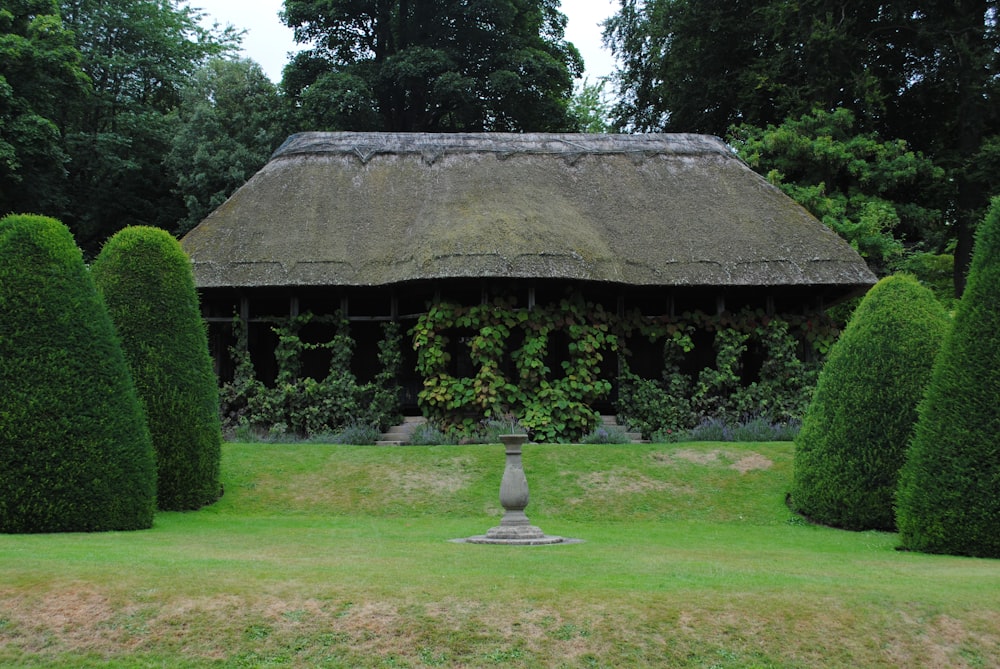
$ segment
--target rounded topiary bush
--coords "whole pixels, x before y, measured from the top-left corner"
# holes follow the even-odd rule
[[[819,523],[855,530],[893,530],[895,526],[893,503],[899,474],[916,418],[916,407],[929,380],[931,366],[948,325],[948,316],[932,292],[912,277],[903,275],[884,278],[864,297],[841,336],[831,350],[796,441],[792,498],[793,509]]]
[[[155,461],[145,418],[110,319],[69,230],[55,219],[17,214],[0,220],[0,531],[16,533],[145,529],[152,525],[155,508]]]
[[[897,502],[897,521],[903,548],[926,552],[1000,558],[1000,305],[1000,198],[995,198],[978,232],[966,288],[956,310],[953,325],[941,347],[925,397],[919,407],[919,418],[900,480]]]
[[[201,317],[189,259],[176,240],[164,230],[148,227],[129,227],[110,238],[93,264],[92,272],[116,326],[140,397],[143,401],[157,459],[159,509],[166,510],[191,510],[216,501],[220,494],[221,431],[217,382],[209,353],[205,328]]]

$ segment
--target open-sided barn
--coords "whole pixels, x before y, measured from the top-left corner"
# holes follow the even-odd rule
[[[852,247],[747,166],[718,138],[693,135],[474,134],[304,133],[290,136],[265,167],[181,241],[190,256],[223,378],[230,373],[226,360],[227,331],[235,313],[250,325],[250,347],[260,376],[273,375],[271,318],[308,312],[325,315],[340,310],[351,322],[357,373],[362,377],[374,375],[380,321],[395,320],[409,328],[436,301],[479,305],[500,295],[526,310],[553,303],[572,290],[610,313],[638,312],[656,318],[696,311],[712,314],[750,309],[769,314],[809,314],[869,288],[876,279]],[[416,371],[414,352],[407,350],[401,381],[409,410],[416,410],[416,395],[426,380]],[[451,374],[476,374],[467,357],[455,352]],[[614,361],[605,361],[607,375],[614,377]]]

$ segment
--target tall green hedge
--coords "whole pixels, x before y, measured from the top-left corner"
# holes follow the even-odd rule
[[[69,230],[58,221],[38,216],[16,215],[0,219],[0,531],[13,533],[144,529],[151,527],[156,504],[154,454],[142,409],[111,321]]]
[[[919,408],[919,418],[901,477],[897,501],[897,520],[903,548],[925,552],[1000,558],[1000,198],[995,198],[978,232],[966,288],[956,310],[953,327],[947,335],[935,364],[927,393]]]
[[[884,278],[862,300],[826,362],[796,441],[792,503],[793,509],[820,523],[855,530],[895,530],[893,502],[899,474],[916,418],[916,407],[929,380],[932,363],[948,325],[948,316],[931,291],[910,276],[903,275]]]
[[[92,272],[116,326],[140,396],[144,404],[157,458],[159,508],[163,510],[192,510],[216,501],[221,493],[219,476],[222,440],[217,382],[208,348],[206,332],[201,317],[189,259],[176,240],[164,230],[148,227],[129,227],[110,238],[93,264]]]

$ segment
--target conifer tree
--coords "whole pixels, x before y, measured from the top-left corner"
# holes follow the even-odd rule
[[[113,326],[69,230],[58,221],[40,216],[12,215],[0,220],[0,531],[15,533],[149,529],[154,519],[156,475],[152,444],[141,406]]]
[[[884,278],[864,297],[839,340],[835,344],[822,371],[796,443],[792,504],[795,510],[820,523],[855,530],[895,530],[893,502],[899,474],[916,418],[916,409],[930,376],[931,366],[948,324],[948,316],[931,291],[910,276],[901,275]]]
[[[165,510],[190,510],[212,503],[220,496],[219,474],[222,442],[217,386],[189,260],[176,239],[161,229],[140,226],[122,229],[107,242],[91,269],[118,331],[137,388],[144,405],[157,457],[159,509]]]
[[[919,419],[901,476],[897,500],[897,521],[903,548],[925,552],[1000,558],[1000,371],[1000,198],[995,198],[978,232],[966,288],[958,305],[952,327],[935,362],[927,393],[919,407]]]

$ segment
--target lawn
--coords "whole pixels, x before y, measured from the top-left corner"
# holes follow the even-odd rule
[[[546,532],[584,540],[580,543],[540,547],[483,546],[448,541],[486,532],[503,515],[497,498],[504,457],[500,446],[395,447],[229,444],[223,450],[224,499],[200,512],[159,514],[153,530],[130,533],[0,536],[0,666],[5,667],[936,667],[1000,667],[1000,561],[897,552],[895,534],[847,532],[805,524],[784,506],[792,468],[792,444],[699,443],[670,445],[525,446],[524,461],[532,496],[527,515]]]

